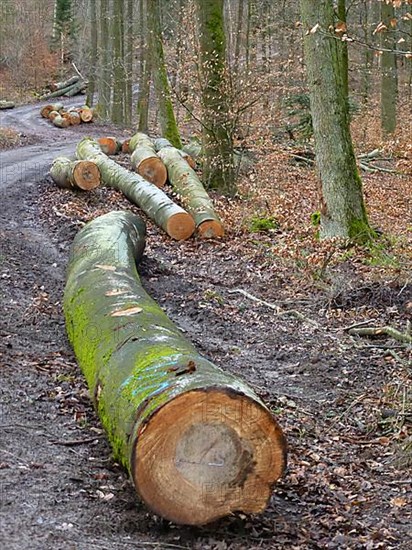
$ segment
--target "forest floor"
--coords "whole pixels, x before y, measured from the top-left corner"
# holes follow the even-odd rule
[[[238,514],[202,528],[176,526],[150,513],[137,499],[125,472],[114,462],[65,334],[61,304],[69,247],[76,232],[90,219],[116,208],[140,212],[115,191],[104,187],[86,195],[56,188],[46,175],[51,161],[58,154],[71,154],[81,134],[112,135],[116,129],[96,124],[60,130],[39,118],[39,105],[18,108],[2,117],[0,126],[18,128],[37,143],[1,151],[0,183],[1,196],[0,227],[1,251],[0,294],[2,303],[0,363],[1,367],[0,536],[9,550],[165,549],[403,549],[412,547],[412,490],[411,467],[402,448],[412,431],[411,392],[411,348],[385,334],[373,339],[349,334],[349,326],[391,326],[404,333],[412,316],[412,201],[410,183],[411,150],[394,156],[391,167],[407,174],[369,173],[363,177],[372,223],[386,235],[369,249],[319,243],[309,217],[317,208],[315,173],[311,167],[292,163],[290,155],[276,145],[257,161],[251,173],[242,176],[241,199],[214,198],[228,231],[221,241],[172,242],[148,220],[147,247],[140,271],[144,286],[204,356],[250,383],[275,414],[286,435],[289,447],[288,469],[283,479],[277,484],[266,512],[253,518]],[[255,302],[241,290],[272,305]]]

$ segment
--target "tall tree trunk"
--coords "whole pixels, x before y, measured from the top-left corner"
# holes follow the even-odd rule
[[[234,64],[234,72],[236,73],[238,72],[240,55],[242,40],[242,34],[244,14],[244,1],[239,0],[238,5],[237,24],[235,40]]]
[[[96,0],[90,0],[90,55],[89,59],[90,61],[87,94],[86,103],[89,107],[93,106],[95,89],[96,89],[96,69],[98,65],[98,40],[97,17],[97,13]]]
[[[364,50],[364,65],[362,77],[361,94],[363,103],[365,104],[369,101],[369,97],[371,82],[371,75],[373,60],[373,51],[367,47]],[[363,0],[360,10],[361,10],[360,22],[363,35],[363,39],[366,44],[371,43],[372,39],[371,26],[370,20],[372,15],[371,11],[370,0]]]
[[[236,191],[233,164],[233,137],[232,122],[230,118],[230,100],[228,86],[226,58],[226,46],[223,17],[223,0],[197,0],[199,28],[200,52],[200,63],[202,75],[203,139],[203,147],[205,158],[203,169],[203,182],[206,188],[213,188],[228,195],[234,195]]]
[[[333,0],[300,0],[304,36],[304,47],[307,75],[311,104],[317,165],[321,183],[322,197],[320,238],[343,237],[362,242],[369,240],[373,233],[369,226],[362,191],[362,184],[357,168],[349,126],[349,122],[345,98],[345,82],[342,76],[342,70],[340,45],[334,37],[328,36],[334,26]]]
[[[391,134],[396,130],[396,114],[397,92],[397,76],[396,57],[393,52],[383,51],[381,58],[381,128],[384,136]],[[395,17],[394,8],[392,3],[388,4],[385,2],[381,2],[381,21],[386,27],[381,34],[381,44],[384,49],[395,49],[396,43],[391,22]]]
[[[125,70],[126,74],[125,83],[125,116],[124,121],[125,125],[130,126],[132,121],[133,101],[133,54],[134,32],[133,10],[134,4],[134,0],[127,0],[126,19],[125,56]]]
[[[149,104],[150,93],[151,71],[150,54],[148,44],[148,32],[145,15],[147,12],[147,0],[140,0],[139,7],[140,5],[140,64],[139,87],[137,107],[138,123],[138,131],[145,133],[148,133],[148,126]]]
[[[256,0],[248,0],[248,12],[247,29],[246,52],[246,65],[248,70],[251,64],[252,65],[256,64],[257,58],[257,45],[258,23],[258,17],[257,4]]]
[[[113,0],[113,17],[112,32],[113,54],[113,96],[111,118],[112,122],[116,124],[124,124],[125,79],[126,81],[124,58],[124,48],[123,44],[124,34],[124,4],[123,0]]]
[[[99,116],[104,120],[109,119],[111,90],[110,57],[109,22],[109,0],[100,0],[100,30],[99,53],[100,68],[99,73],[99,80],[98,87],[99,91],[98,110]]]
[[[158,104],[160,125],[163,136],[171,142],[176,148],[181,148],[181,141],[175,117],[171,96],[163,48],[161,25],[161,4],[160,0],[152,0],[148,12],[149,40],[151,55],[151,63],[156,96]]]
[[[347,112],[349,115],[349,70],[348,49],[346,41],[342,41],[338,44],[340,45],[341,63],[341,70],[343,85],[343,92],[345,97]],[[346,0],[338,0],[337,9],[337,13],[339,21],[344,27],[342,28],[346,29],[338,36],[342,36],[343,32],[346,32],[347,17],[346,14]]]

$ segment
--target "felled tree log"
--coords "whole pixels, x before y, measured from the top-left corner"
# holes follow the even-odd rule
[[[192,345],[144,290],[139,280],[135,262],[141,258],[144,246],[145,228],[141,220],[128,212],[111,212],[87,224],[75,238],[72,248],[64,297],[64,304],[67,332],[117,460],[129,470],[138,494],[154,512],[176,523],[201,525],[234,512],[256,513],[264,511],[273,485],[283,473],[286,461],[286,444],[281,429],[269,411],[251,388],[234,376],[224,372],[198,353]]]
[[[11,101],[1,100],[0,101],[0,110],[11,109],[15,107],[15,103]]]
[[[114,137],[102,137],[97,140],[102,151],[104,153],[107,155],[113,155],[117,154],[120,150],[122,146],[122,144]]]
[[[41,96],[41,99],[49,99],[63,96],[67,93],[74,89],[74,87],[78,85],[76,84],[72,84],[72,85],[62,88],[50,93]]]
[[[50,174],[55,183],[60,187],[65,188],[75,188],[88,191],[94,189],[100,185],[100,171],[97,165],[93,161],[82,160],[72,161],[65,157],[59,157],[54,160],[50,170]]]
[[[123,141],[121,149],[122,153],[130,154],[131,153],[129,145],[130,139],[127,139]]]
[[[79,113],[75,111],[69,110],[68,113],[71,125],[77,125],[81,124],[81,120],[80,115]]]
[[[84,107],[81,107],[79,112],[81,120],[86,123],[88,122],[92,122],[93,118],[93,110],[90,108],[86,106],[82,106]]]
[[[79,81],[80,77],[80,76],[76,75],[64,81],[56,82],[49,85],[50,90],[53,92],[71,86]]]
[[[154,140],[154,145],[156,152],[158,152],[162,149],[166,147],[173,147],[173,146],[170,142],[170,141],[164,138],[158,138]],[[196,167],[196,163],[194,159],[186,152],[181,149],[178,149],[179,153],[186,161],[188,163],[190,167],[194,169]]]
[[[87,83],[84,81],[80,81],[75,84],[68,90],[64,93],[65,98],[66,97],[72,97],[80,93],[87,88]]]
[[[192,216],[179,206],[174,203],[165,193],[143,178],[138,174],[130,172],[106,156],[101,150],[97,142],[89,138],[85,138],[78,144],[76,152],[78,158],[92,160],[98,165],[104,183],[121,191],[132,202],[137,205],[160,227],[170,236],[177,240],[184,240],[189,238],[195,230],[195,224]]]
[[[56,117],[61,116],[59,112],[57,111],[51,111],[48,116],[48,118],[52,123]]]
[[[163,187],[167,180],[167,171],[165,166],[156,153],[153,141],[145,133],[137,132],[129,141],[129,148],[132,153],[131,158],[132,167],[143,177],[158,187]]]
[[[61,128],[68,128],[66,127],[70,126],[70,120],[67,118],[66,118],[59,114],[59,115],[54,118],[53,119],[52,121],[55,126]]]
[[[47,119],[50,113],[50,112],[55,111],[60,112],[64,107],[65,106],[61,103],[57,103],[53,104],[49,104],[43,107],[40,112],[41,116]]]
[[[197,231],[200,237],[207,238],[220,237],[224,235],[224,230],[221,222],[215,211],[211,200],[193,169],[189,165],[176,148],[172,147],[165,147],[159,150],[158,154],[167,168],[169,180],[180,197],[183,205],[194,218]]]

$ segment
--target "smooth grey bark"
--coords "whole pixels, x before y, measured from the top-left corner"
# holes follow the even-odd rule
[[[104,120],[108,119],[110,110],[111,85],[110,62],[110,51],[109,28],[109,0],[100,0],[100,11],[99,18],[100,24],[99,57],[99,75],[98,88],[99,94],[97,111],[100,117]]]
[[[391,25],[391,21],[395,16],[394,5],[381,2],[381,22],[387,27],[381,33],[381,42],[383,49],[381,57],[381,128],[384,136],[394,133],[396,129],[396,110],[398,85],[397,82],[397,74],[396,57],[394,53],[384,50],[396,48],[396,39]]]
[[[111,118],[112,122],[116,124],[124,124],[125,90],[126,77],[125,70],[124,47],[124,4],[123,0],[113,0],[113,11],[112,34],[113,56],[112,54],[113,66],[113,92]]]
[[[88,86],[86,100],[86,104],[91,107],[94,101],[94,95],[96,87],[96,71],[98,64],[98,41],[97,18],[97,11],[96,0],[90,0],[90,44],[89,69]]]

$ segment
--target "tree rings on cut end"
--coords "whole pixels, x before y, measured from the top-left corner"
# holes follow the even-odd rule
[[[195,223],[191,215],[186,212],[181,212],[171,215],[167,221],[166,233],[167,231],[168,235],[177,240],[185,240],[191,237],[195,230]]]
[[[197,228],[198,235],[202,238],[209,238],[224,237],[224,230],[223,226],[220,221],[216,220],[206,220],[200,224]]]
[[[143,160],[137,165],[136,170],[143,178],[160,188],[164,186],[167,180],[167,170],[164,164],[157,156],[153,156]]]
[[[78,161],[75,166],[73,172],[73,178],[77,186],[78,187],[83,190],[91,190],[96,188],[100,185],[101,179],[100,171],[98,167],[94,162],[90,161],[82,160],[84,161]]]
[[[206,390],[195,390],[182,394],[159,409],[140,430],[137,436],[132,464],[132,474],[136,488],[147,505],[156,513],[176,523],[202,525],[234,512],[257,513],[264,510],[270,497],[272,487],[282,474],[286,464],[286,444],[282,431],[267,409],[249,397],[217,388]]]

